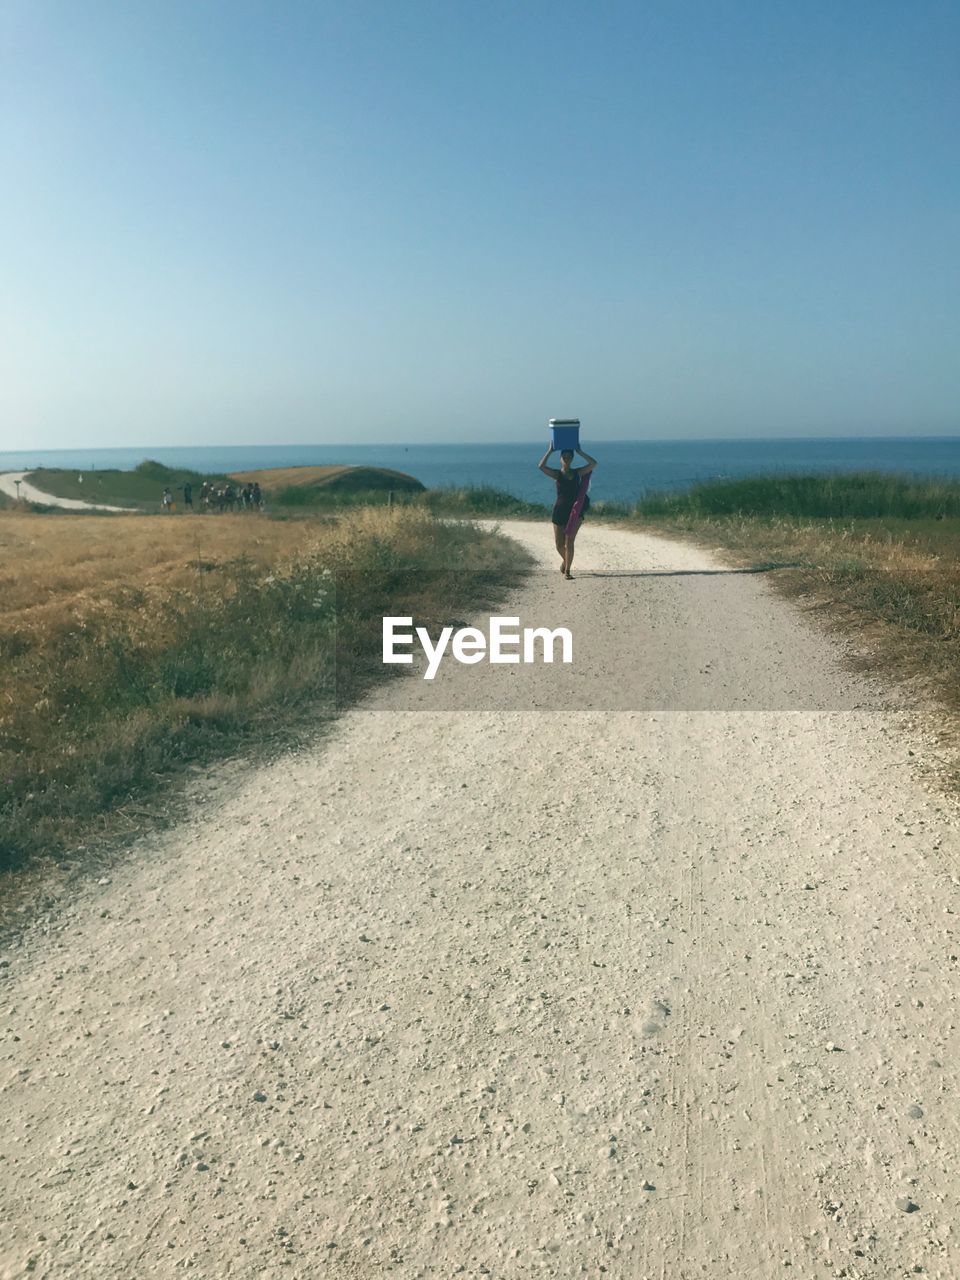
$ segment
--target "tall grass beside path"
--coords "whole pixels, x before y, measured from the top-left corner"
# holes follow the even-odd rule
[[[18,558],[4,557],[4,606],[0,611],[0,869],[16,868],[38,854],[57,853],[98,832],[111,833],[130,826],[130,807],[158,790],[184,762],[209,760],[263,734],[331,712],[380,673],[381,614],[413,611],[428,624],[493,597],[518,564],[516,547],[468,524],[446,524],[415,508],[356,510],[322,523],[249,521],[237,516],[210,522],[209,545],[194,556],[187,540],[201,523],[130,517],[77,517],[71,540],[66,518],[4,512],[0,520],[0,550],[16,546]],[[77,545],[103,528],[118,554],[110,561],[105,548],[96,573],[89,575]],[[178,539],[179,558],[164,559],[161,550],[166,538]],[[232,529],[237,554],[223,556]]]
[[[768,580],[783,592],[802,599],[827,620],[856,638],[863,666],[914,682],[960,718],[960,480],[869,474],[819,476],[763,476],[696,486],[686,493],[652,495],[639,503],[626,523],[694,540],[722,553],[739,566],[773,570]]]
[[[728,480],[699,483],[681,492],[652,493],[637,503],[636,514],[648,517],[770,516],[775,518],[820,519],[884,519],[909,520],[960,517],[960,480],[917,477],[879,472],[860,473],[760,475]]]

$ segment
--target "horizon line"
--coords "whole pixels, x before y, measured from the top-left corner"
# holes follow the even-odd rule
[[[433,441],[297,442],[259,444],[239,443],[121,445],[69,445],[40,448],[0,448],[0,458],[7,454],[32,455],[71,452],[131,452],[143,449],[196,451],[227,449],[252,449],[273,450],[323,448],[335,449],[364,448],[392,448],[399,449],[441,447],[454,447],[470,449],[496,448],[505,445],[529,445],[537,447],[545,442],[541,439],[525,440],[495,440],[483,443],[451,440]],[[921,434],[746,436],[621,437],[593,439],[593,444],[663,444],[778,443],[824,441],[853,441],[900,440],[905,441],[960,440],[960,431],[950,433]]]

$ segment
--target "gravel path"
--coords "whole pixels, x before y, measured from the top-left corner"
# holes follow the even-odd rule
[[[548,529],[521,523],[504,526],[545,564],[500,611],[573,629],[573,667],[445,667],[432,687],[415,675],[389,682],[340,721],[325,743],[265,767],[225,767],[204,780],[193,820],[144,841],[103,880],[62,899],[9,955],[3,981],[0,1274],[68,1277],[378,1277],[622,1277],[627,1280],[841,1276],[863,1280],[960,1276],[958,1144],[960,833],[955,809],[936,789],[937,754],[922,721],[882,688],[843,670],[841,653],[755,575],[729,573],[692,548],[586,524],[573,583],[557,574]]]

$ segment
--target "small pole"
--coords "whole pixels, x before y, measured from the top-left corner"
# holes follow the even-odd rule
[[[18,503],[20,499],[20,486],[22,482],[19,478],[15,482],[17,497]]]

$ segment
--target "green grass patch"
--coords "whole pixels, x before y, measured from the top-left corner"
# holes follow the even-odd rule
[[[543,504],[528,502],[493,486],[468,486],[464,487],[442,487],[429,490],[417,500],[435,514],[447,516],[478,517],[539,517],[548,514],[550,508]]]
[[[359,506],[404,506],[425,509],[437,516],[471,518],[544,517],[551,509],[541,504],[528,502],[492,486],[444,487],[424,491],[372,490],[351,491],[329,487],[288,486],[277,491],[271,498],[271,510],[324,512]]]
[[[215,484],[231,484],[225,476],[203,474],[184,468],[169,468],[158,462],[146,460],[132,471],[110,470],[87,471],[46,468],[30,473],[27,480],[41,491],[57,497],[136,508],[156,509],[160,506],[163,489],[169,486],[178,505],[182,502],[182,486],[187,483],[193,486],[193,502],[197,504],[199,488],[205,480]]]
[[[766,475],[697,484],[680,493],[655,493],[636,504],[635,513],[646,517],[717,516],[741,515],[826,519],[898,519],[903,520],[938,519],[960,516],[960,479],[930,479],[876,472],[820,475]]]
[[[404,492],[397,492],[384,488],[365,490],[354,490],[347,488],[288,485],[265,495],[271,510],[332,511],[362,507],[384,507],[411,503],[414,495]]]

